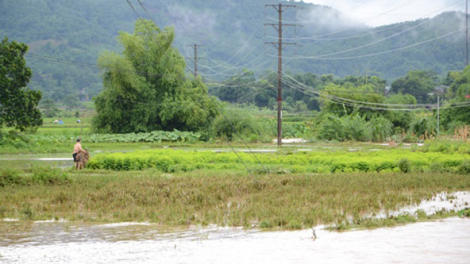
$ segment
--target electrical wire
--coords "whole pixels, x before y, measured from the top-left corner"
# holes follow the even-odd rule
[[[250,152],[255,158],[267,173],[267,171],[264,165],[258,158],[256,155],[246,143],[238,132],[230,121],[221,110],[218,106],[217,104],[216,106],[218,110],[231,125],[235,132],[239,137],[240,139],[245,145],[249,150]],[[244,165],[250,175],[252,175],[251,171],[248,168],[244,162],[238,154],[234,149],[229,142],[227,142],[231,148],[236,154],[237,156]],[[140,0],[137,0],[141,6],[146,12],[149,16],[152,21],[157,28],[159,27],[147,11],[143,5]],[[133,10],[135,10],[129,0],[126,0]],[[168,38],[164,35],[164,36],[167,40],[168,42]],[[138,16],[140,19],[140,16],[135,12]],[[185,75],[181,77],[185,78]]]
[[[269,58],[268,59],[263,62],[264,63],[259,63],[254,67],[242,67],[242,69],[246,69],[252,71],[253,71],[273,61]],[[214,70],[211,68],[207,68],[206,66],[202,66],[202,67],[211,71],[215,73],[216,74],[209,74],[206,76],[232,76],[235,74],[226,74],[222,72],[218,72]],[[262,59],[264,56],[264,54],[262,54],[254,61],[252,61],[252,64],[254,64],[258,61]]]
[[[404,25],[398,23],[396,24],[391,26],[387,26],[384,28],[380,30],[373,32],[369,32],[367,33],[350,36],[331,38],[327,38],[305,37],[298,37],[292,38],[284,37],[283,40],[305,40],[322,41],[343,40],[352,39],[361,37],[366,36],[371,36],[378,33],[390,30],[397,27],[403,26]],[[456,2],[438,10],[436,10],[425,15],[425,17],[429,17],[440,13],[445,10],[461,5],[461,1],[457,0]],[[431,19],[426,20],[419,25],[422,25],[428,23],[432,21]],[[279,37],[267,35],[268,39],[269,38],[277,39]],[[405,32],[409,30],[410,29],[405,30],[401,32]]]
[[[369,22],[373,20],[389,13],[395,10],[402,8],[407,5],[416,0],[409,0],[404,3],[391,9],[372,18],[367,20],[359,21],[354,25],[332,32],[315,36],[311,37],[313,38],[317,38],[334,35],[335,34],[340,33],[353,28],[356,27],[357,27],[358,24]]]
[[[406,111],[423,110],[423,108],[437,108],[436,104],[418,104],[414,105],[406,104],[390,104],[374,103],[362,101],[353,100],[346,98],[336,96],[323,92],[316,91],[305,85],[299,82],[287,74],[283,74],[290,79],[284,82],[290,85],[289,87],[304,93],[308,95],[322,97],[320,98],[326,99],[339,104],[343,104],[352,107],[356,107],[374,110],[397,111]],[[463,102],[461,103],[453,103],[452,106],[442,107],[439,109],[445,109],[457,107],[469,107],[470,103]],[[395,108],[387,108],[389,107],[397,107]]]
[[[342,60],[357,59],[375,56],[389,53],[393,52],[410,48],[424,44],[440,39],[444,38],[462,31],[465,29],[460,29],[455,31],[424,41],[398,48],[380,52],[362,55],[345,57],[340,57],[326,58],[322,57],[325,55],[317,56],[310,56],[312,57],[306,56],[285,57],[283,58],[302,59],[326,60]],[[276,56],[271,56],[272,57],[278,57]],[[270,56],[268,53],[267,57],[268,56]]]

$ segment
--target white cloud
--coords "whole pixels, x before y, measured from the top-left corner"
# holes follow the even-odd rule
[[[303,1],[320,5],[330,6],[344,13],[350,17],[353,18],[370,26],[380,26],[400,22],[414,20],[421,18],[433,17],[445,11],[457,10],[461,11],[465,11],[465,0],[398,0],[394,1],[386,0],[305,0]]]

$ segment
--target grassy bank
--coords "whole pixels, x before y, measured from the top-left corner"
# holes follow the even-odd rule
[[[265,175],[253,177],[240,172],[221,172],[195,171],[183,174],[163,174],[158,171],[148,170],[144,172],[85,171],[79,173],[44,170],[39,169],[25,174],[12,171],[4,172],[0,184],[0,217],[30,220],[58,219],[113,222],[132,221],[148,221],[168,225],[212,224],[250,227],[254,225],[263,228],[278,227],[285,229],[298,229],[320,224],[340,224],[351,219],[359,225],[365,214],[372,214],[418,203],[423,199],[430,199],[436,192],[466,190],[470,190],[470,179],[468,175],[445,173],[403,173],[307,174]]]

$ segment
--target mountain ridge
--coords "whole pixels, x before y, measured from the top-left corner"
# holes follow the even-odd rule
[[[283,1],[282,3],[303,6],[301,10],[286,10],[283,14],[283,20],[289,23],[297,21],[304,23],[304,27],[295,33],[292,28],[285,32],[286,41],[301,43],[301,48],[285,47],[284,70],[290,72],[311,72],[318,75],[331,74],[341,77],[348,75],[377,75],[390,81],[404,75],[410,70],[433,70],[443,76],[449,71],[461,70],[464,66],[465,44],[462,18],[464,14],[457,12],[444,12],[432,18],[398,23],[374,28],[350,20],[338,11],[328,7],[292,1]],[[90,0],[73,1],[33,0],[5,1],[0,1],[0,36],[29,44],[30,50],[27,61],[34,75],[29,87],[43,91],[43,97],[62,100],[71,94],[85,100],[95,96],[102,88],[99,69],[94,66],[100,53],[106,50],[117,51],[121,50],[115,39],[119,31],[132,32],[134,23],[137,17],[126,1],[103,0],[98,2]],[[201,74],[209,80],[223,80],[241,71],[245,67],[260,75],[269,70],[277,70],[276,50],[263,42],[276,41],[276,31],[269,25],[264,28],[265,23],[276,23],[277,12],[263,1],[220,1],[212,0],[201,2],[182,0],[167,2],[158,0],[150,2],[141,1],[145,8],[160,27],[174,26],[176,34],[175,45],[187,59],[187,65],[192,68],[193,51],[189,45],[204,44],[199,57],[207,57],[200,64]],[[418,46],[376,56],[369,55],[413,45],[425,41],[429,42]],[[131,1],[135,10],[141,17],[149,18],[137,1]],[[440,37],[456,30],[460,31],[447,37]],[[317,35],[313,40],[301,39]],[[316,57],[321,58],[299,59],[299,57]],[[348,57],[361,57],[356,59],[344,59]],[[268,3],[280,3],[275,0]]]

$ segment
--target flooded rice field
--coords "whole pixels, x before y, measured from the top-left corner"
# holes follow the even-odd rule
[[[25,169],[30,168],[36,166],[43,166],[59,168],[73,168],[73,161],[72,154],[63,153],[61,154],[31,154],[23,155],[19,154],[13,155],[0,155],[0,168],[9,167],[7,168]]]
[[[20,221],[9,219],[0,222],[0,263],[235,263],[418,263],[469,263],[470,255],[470,219],[454,217],[447,219],[372,230],[359,230],[344,232],[330,232],[319,226],[315,227],[316,240],[311,229],[296,231],[262,231],[255,229],[208,227],[192,227],[180,229],[170,228],[150,223],[116,223],[108,224],[59,221]],[[457,192],[452,194],[442,193],[428,201],[424,201],[417,206],[404,208],[393,214],[412,213],[419,209],[423,210],[430,214],[442,209],[459,209],[469,205],[470,199],[470,192]]]
[[[468,263],[470,256],[470,238],[468,234],[470,227],[470,220],[455,217],[439,221],[418,223],[399,227],[374,230],[364,230],[339,233],[326,231],[318,227],[316,231],[317,239],[312,239],[312,230],[266,232],[229,228],[209,228],[169,229],[157,225],[144,223],[96,224],[81,224],[65,222],[0,222],[0,263],[7,263]]]

